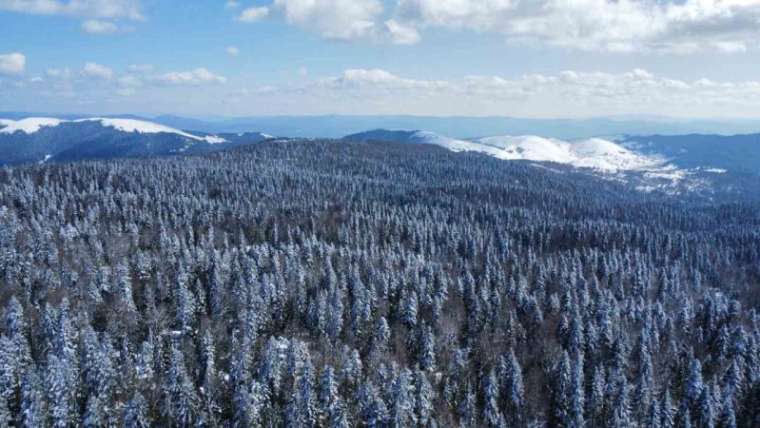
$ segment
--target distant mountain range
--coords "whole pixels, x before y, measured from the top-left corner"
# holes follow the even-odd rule
[[[541,163],[542,167],[553,168],[552,164],[581,168],[593,174],[616,180],[624,180],[645,191],[659,190],[676,193],[686,190],[714,190],[719,182],[723,188],[746,189],[760,184],[760,134],[725,136],[720,135],[624,136],[613,138],[564,139],[534,135],[455,138],[429,131],[416,131],[376,129],[342,137],[343,142],[376,142],[435,145],[454,152],[475,152],[505,160]],[[158,156],[207,153],[271,140],[282,141],[293,138],[293,134],[285,133],[283,139],[259,132],[225,132],[187,131],[199,124],[190,121],[179,127],[128,117],[67,117],[61,118],[29,117],[25,118],[0,118],[0,164],[37,163],[109,158]],[[735,184],[746,179],[748,184]]]
[[[540,135],[547,138],[578,139],[597,137],[612,137],[626,135],[678,135],[699,133],[727,135],[756,133],[760,132],[760,120],[690,120],[660,117],[641,117],[637,116],[582,119],[530,119],[506,117],[441,117],[390,115],[384,116],[353,116],[337,115],[315,116],[283,116],[199,119],[168,115],[154,117],[129,115],[116,117],[149,121],[180,129],[211,133],[236,133],[254,130],[270,134],[302,138],[337,138],[371,129],[421,129],[455,138],[466,139],[497,135]],[[28,117],[45,117],[49,114],[14,112],[0,113],[0,118],[17,119]],[[83,119],[94,115],[53,115],[63,119]]]
[[[404,131],[379,129],[345,136],[342,140],[357,142],[388,142],[406,144],[426,144],[438,146],[456,152],[477,152],[505,160],[536,162],[545,162],[582,168],[592,174],[612,180],[627,182],[639,190],[648,192],[657,191],[671,194],[698,193],[709,198],[714,196],[730,194],[757,199],[750,194],[760,187],[760,134],[729,136],[711,135],[661,136],[626,137],[610,140],[595,138],[568,141],[536,136],[501,136],[470,139],[456,139],[425,131]],[[547,164],[535,164],[544,168],[549,168],[559,173],[563,171]]]
[[[704,168],[723,169],[728,171],[760,175],[760,134],[751,134],[727,136],[699,134],[666,136],[662,135],[646,136],[627,136],[619,140],[620,144],[630,149],[646,155],[658,155],[683,168]]]
[[[740,120],[683,120],[664,118],[529,119],[502,117],[435,117],[413,116],[351,116],[329,115],[325,116],[287,117],[258,117],[214,120],[208,121],[183,118],[175,116],[160,116],[152,120],[177,128],[199,130],[209,132],[241,132],[253,129],[275,135],[310,138],[337,138],[371,129],[420,129],[457,138],[473,138],[497,135],[539,135],[551,138],[574,139],[628,135],[677,135],[698,133],[730,135],[760,132],[760,121]]]
[[[494,136],[467,140],[450,138],[427,131],[399,131],[375,130],[346,136],[343,140],[368,142],[375,141],[427,144],[433,144],[457,152],[467,151],[483,153],[504,160],[526,160],[558,163],[607,171],[632,170],[646,170],[659,168],[665,163],[663,159],[655,154],[643,155],[628,149],[611,141],[599,138],[585,139],[571,142],[558,139],[535,136]]]
[[[726,136],[720,135],[625,136],[612,139],[593,138],[568,141],[531,135],[521,136],[502,136],[471,139],[456,139],[425,131],[403,131],[379,129],[345,136],[343,140],[356,141],[377,141],[405,143],[433,144],[455,151],[471,151],[483,153],[505,160],[527,160],[553,162],[610,171],[625,170],[656,170],[666,167],[675,167],[683,169],[698,169],[714,173],[730,171],[736,173],[760,175],[760,134],[753,134]]]
[[[31,117],[22,119],[0,119],[0,164],[9,164],[35,162],[64,161],[87,159],[124,157],[156,156],[186,153],[200,153],[216,151],[246,144],[259,142],[273,137],[261,133],[211,134],[200,132],[188,132],[160,124],[129,118],[95,118],[73,119]]]

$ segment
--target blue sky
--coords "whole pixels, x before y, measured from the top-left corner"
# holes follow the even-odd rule
[[[259,0],[255,1],[81,0],[0,0],[0,109],[60,113],[120,113],[219,116],[327,114],[392,114],[545,117],[584,117],[618,115],[662,115],[684,117],[757,117],[760,113],[760,0],[425,0]]]

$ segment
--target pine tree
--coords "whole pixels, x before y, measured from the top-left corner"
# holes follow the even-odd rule
[[[702,395],[704,387],[702,375],[702,367],[699,359],[692,356],[689,365],[688,374],[684,388],[684,396],[691,405],[695,405]]]
[[[564,351],[562,357],[556,370],[555,386],[552,392],[553,396],[552,410],[552,414],[554,418],[552,423],[557,426],[568,427],[571,423],[571,403],[570,399],[573,391],[573,372],[572,364],[568,352]]]
[[[597,367],[594,371],[591,388],[591,394],[587,403],[588,407],[587,415],[589,416],[589,423],[592,425],[600,425],[604,422],[605,392],[607,388],[604,371],[601,367]]]
[[[409,291],[404,294],[402,299],[401,308],[401,318],[406,325],[410,328],[416,326],[418,318],[418,313],[419,309],[418,304],[418,297],[415,291]]]
[[[123,263],[119,263],[116,267],[114,272],[115,288],[117,290],[125,309],[130,313],[134,313],[137,311],[133,296],[132,283],[130,276],[129,267]]]
[[[0,397],[0,426],[9,427],[13,425],[13,416],[9,408],[8,409],[8,404],[5,398]]]
[[[360,386],[358,399],[360,411],[360,416],[363,424],[370,428],[384,427],[388,420],[388,410],[385,404],[378,394],[376,388],[371,382],[367,381]]]
[[[494,370],[492,368],[484,380],[483,393],[484,406],[483,407],[483,421],[486,426],[493,427],[503,427],[507,425],[504,417],[499,408],[499,389]]]
[[[410,381],[410,372],[403,368],[393,383],[390,412],[389,418],[390,426],[399,428],[403,427],[416,425],[416,419],[414,411],[415,407],[414,398],[412,394],[412,387]]]
[[[666,389],[661,405],[660,410],[660,423],[663,428],[671,428],[675,427],[675,408],[672,402],[670,391]]]
[[[465,385],[461,400],[457,408],[457,413],[459,417],[460,426],[467,427],[475,427],[477,423],[476,406],[476,396],[472,389],[472,387],[468,381]]]
[[[699,424],[701,427],[708,428],[715,428],[715,412],[713,406],[711,393],[709,388],[705,387],[703,390],[697,405],[698,406]]]
[[[20,413],[20,426],[27,428],[37,428],[47,425],[48,417],[48,410],[47,405],[42,388],[41,382],[36,372],[30,370],[26,375],[22,383],[22,399]]]
[[[309,427],[314,426],[316,419],[316,403],[317,399],[313,390],[313,383],[314,369],[307,352],[301,370],[297,377],[297,388],[296,397],[299,426]]]
[[[434,408],[433,402],[435,397],[435,393],[424,371],[417,371],[415,377],[415,408],[416,416],[419,426],[426,427],[431,425],[434,420],[433,414]]]
[[[104,426],[108,426],[108,417],[105,412],[106,403],[101,400],[97,394],[93,394],[88,397],[83,420],[83,426],[90,428],[95,428]]]
[[[319,403],[319,419],[320,425],[327,425],[328,421],[332,420],[335,415],[343,412],[338,382],[334,370],[331,366],[326,366],[320,378],[319,385],[318,399]]]
[[[140,350],[137,355],[135,367],[135,374],[137,379],[142,382],[148,383],[154,378],[154,348],[151,336],[150,337],[140,346]]]
[[[164,396],[164,416],[179,426],[191,426],[195,420],[198,414],[198,399],[195,391],[195,387],[191,382],[185,367],[184,358],[181,352],[173,345],[167,379],[166,388],[163,392]]]
[[[722,414],[720,416],[718,425],[722,428],[738,428],[737,421],[733,402],[729,397],[724,401]]]
[[[661,421],[660,408],[656,400],[652,400],[647,411],[645,420],[642,425],[651,428],[661,428]]]
[[[506,397],[511,407],[515,411],[519,411],[522,407],[524,403],[524,390],[522,369],[513,349],[510,349],[507,362],[506,378]]]
[[[176,320],[179,327],[183,332],[188,332],[192,330],[195,323],[197,304],[195,297],[189,288],[189,275],[181,265],[178,272],[174,291],[176,298]]]
[[[582,354],[576,354],[573,362],[572,373],[572,378],[570,386],[569,409],[570,413],[569,415],[568,426],[580,428],[585,426],[584,414],[585,406],[585,392],[584,385],[583,358]]]
[[[53,421],[53,426],[57,428],[64,428],[74,425],[78,415],[75,395],[77,390],[76,380],[73,369],[66,359],[60,359],[54,355],[50,355],[48,360],[47,385],[50,407],[50,411]]]
[[[215,420],[220,410],[217,400],[219,395],[219,381],[216,366],[216,349],[213,337],[208,329],[202,339],[202,378],[201,394],[200,398],[203,403],[202,405],[204,410],[205,418],[211,420]]]
[[[375,327],[372,340],[372,346],[374,351],[380,353],[386,352],[388,347],[388,343],[391,335],[390,328],[385,317],[380,317],[377,321]]]
[[[344,350],[344,353],[347,354],[346,361],[342,373],[344,381],[350,385],[355,386],[359,384],[359,381],[362,375],[363,365],[359,352],[355,349],[351,349],[349,350]]]
[[[15,351],[15,346],[13,341],[3,334],[0,338],[0,400],[4,401],[10,408],[14,408],[17,404],[17,396],[21,386],[21,368],[22,363]]]
[[[612,394],[612,400],[610,412],[611,420],[610,426],[617,428],[630,427],[633,423],[631,413],[629,397],[629,388],[625,376],[619,371],[613,375],[611,380]]]
[[[14,295],[8,302],[5,313],[5,318],[6,334],[12,337],[18,335],[25,335],[26,333],[27,325],[23,307]]]
[[[423,370],[432,371],[436,371],[436,360],[435,337],[431,328],[423,322],[420,331],[421,331],[419,349],[419,365]]]
[[[343,303],[345,299],[343,289],[335,287],[332,291],[328,302],[329,306],[329,310],[327,312],[326,328],[328,336],[334,341],[339,337],[343,329],[344,321],[344,305]]]
[[[639,351],[639,365],[638,378],[635,387],[634,408],[638,409],[639,422],[643,422],[646,416],[646,411],[651,408],[652,397],[654,385],[653,384],[654,375],[651,357],[647,343],[650,330],[644,329],[640,338]]]
[[[256,427],[263,426],[262,421],[265,421],[265,409],[268,403],[271,399],[267,386],[255,380],[249,380],[248,383],[241,382],[235,386],[232,399],[233,422],[233,426],[238,427]]]
[[[687,409],[682,415],[680,419],[680,423],[679,428],[692,428],[692,425],[690,413]]]
[[[148,417],[148,406],[143,396],[138,391],[128,403],[124,410],[123,423],[124,428],[147,428],[151,426]]]

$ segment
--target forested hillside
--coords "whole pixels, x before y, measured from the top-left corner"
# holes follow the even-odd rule
[[[624,185],[569,170],[560,173],[523,162],[505,162],[477,154],[453,153],[431,146],[330,142],[269,143],[202,156],[42,165],[0,169],[0,418],[0,426],[251,427],[689,427],[760,427],[760,205],[748,202],[715,205],[635,192]]]

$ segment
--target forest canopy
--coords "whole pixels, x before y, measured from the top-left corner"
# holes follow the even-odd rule
[[[505,162],[475,154],[454,154],[435,147],[322,141],[263,144],[210,155],[5,167],[0,176],[0,426],[55,427],[85,426],[378,427],[760,427],[760,206],[751,202],[713,203],[640,193],[616,182],[561,169],[552,170],[524,162]]]

